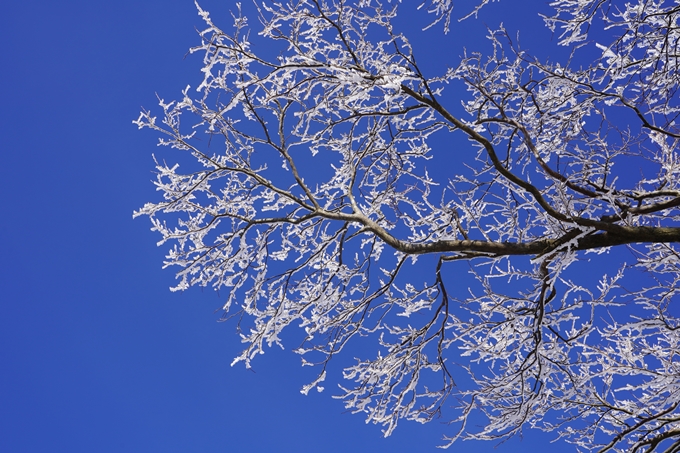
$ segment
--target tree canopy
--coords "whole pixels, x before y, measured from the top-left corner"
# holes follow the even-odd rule
[[[188,86],[179,101],[161,102],[162,122],[145,110],[134,123],[161,133],[161,143],[179,151],[157,160],[156,186],[163,199],[145,205],[134,216],[147,215],[169,249],[165,266],[179,266],[177,291],[201,285],[224,290],[224,318],[235,316],[245,349],[234,361],[248,365],[269,346],[292,342],[304,365],[316,365],[319,375],[301,391],[321,390],[332,359],[344,351],[357,359],[345,366],[339,396],[347,408],[383,425],[388,436],[401,418],[425,422],[444,415],[453,423],[445,432],[448,446],[458,439],[503,439],[529,427],[546,430],[586,451],[637,452],[680,452],[680,324],[677,303],[680,280],[680,160],[679,155],[679,1],[554,0],[544,17],[546,39],[571,50],[558,62],[531,56],[504,27],[488,30],[488,52],[448,48],[440,54],[450,68],[435,74],[428,73],[398,22],[399,14],[422,15],[428,33],[446,33],[459,25],[450,0],[432,0],[416,10],[409,5],[371,0],[292,0],[279,3],[260,0],[248,15],[238,6],[232,13],[232,26],[225,32],[198,6],[206,26],[192,52],[203,54],[203,80],[193,98]],[[473,21],[480,8],[508,8],[482,0],[465,21]]]

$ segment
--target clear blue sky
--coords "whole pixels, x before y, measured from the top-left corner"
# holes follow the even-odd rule
[[[166,99],[177,98],[186,84],[200,81],[200,56],[184,57],[189,47],[199,43],[195,29],[202,26],[192,0],[46,1],[46,0],[5,1],[0,8],[1,89],[0,130],[0,259],[0,452],[433,452],[448,428],[437,422],[424,426],[404,421],[393,436],[384,440],[379,427],[365,424],[362,416],[345,413],[341,402],[330,398],[334,388],[305,397],[298,391],[311,377],[291,351],[272,350],[255,362],[255,372],[228,366],[241,347],[233,326],[217,323],[222,299],[211,291],[192,290],[178,295],[167,290],[174,282],[173,271],[160,269],[165,250],[154,245],[158,239],[145,218],[132,221],[131,212],[156,195],[151,183],[156,137],[148,131],[139,132],[132,122],[141,107],[156,108],[155,92]],[[459,443],[448,452],[513,452],[551,449],[552,453],[575,451],[563,443],[549,444],[550,436],[527,431],[524,440],[515,439],[503,445]],[[484,29],[480,20],[449,36],[446,41],[429,43],[410,36],[424,57],[451,57],[451,65],[463,51],[455,36],[464,36],[469,28]],[[217,22],[229,26],[228,10],[234,2],[212,0],[201,3]],[[490,6],[503,9],[486,19],[494,27],[501,17],[509,21],[517,8],[510,0]]]

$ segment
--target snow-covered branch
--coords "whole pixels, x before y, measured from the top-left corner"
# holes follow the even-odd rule
[[[359,341],[371,346],[345,368],[340,397],[347,408],[383,425],[388,436],[403,418],[425,422],[444,414],[459,427],[447,439],[503,439],[529,427],[550,431],[583,450],[621,452],[680,451],[680,321],[676,307],[680,282],[680,175],[678,111],[678,4],[667,0],[616,5],[609,1],[555,0],[543,19],[565,45],[579,44],[567,62],[544,62],[521,49],[503,28],[489,32],[490,54],[467,52],[443,74],[427,74],[395,18],[405,6],[395,2],[298,0],[286,3],[259,2],[253,13],[233,12],[230,32],[217,27],[207,12],[197,7],[206,27],[192,52],[203,54],[203,78],[194,97],[189,86],[177,102],[160,101],[162,121],[145,110],[134,123],[161,135],[160,144],[177,150],[157,162],[156,186],[162,197],[134,213],[149,217],[163,244],[172,244],[164,265],[179,267],[177,291],[200,285],[226,290],[225,317],[240,314],[239,330],[246,348],[233,362],[250,363],[270,345],[284,346],[298,330],[303,364],[318,366],[318,377],[302,388],[304,393],[332,379],[330,361]],[[426,24],[451,26],[452,2],[436,0],[424,3]],[[584,63],[579,52],[598,58]],[[458,140],[454,156],[448,142]]]

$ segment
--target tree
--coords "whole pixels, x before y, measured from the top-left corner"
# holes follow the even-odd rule
[[[402,418],[426,422],[442,414],[450,415],[457,428],[446,439],[503,439],[528,426],[552,432],[583,450],[621,452],[680,451],[680,324],[676,306],[680,284],[680,160],[678,153],[680,2],[640,0],[625,4],[603,0],[554,0],[544,22],[562,46],[572,47],[568,58],[556,63],[530,56],[503,28],[489,31],[490,54],[465,53],[451,70],[427,75],[408,40],[395,24],[400,5],[368,0],[292,0],[288,3],[258,2],[255,13],[258,36],[250,37],[247,17],[238,7],[231,32],[224,32],[198,7],[207,28],[200,33],[204,77],[195,100],[186,89],[180,102],[160,102],[164,117],[161,125],[145,110],[135,123],[163,134],[160,144],[183,151],[182,166],[157,161],[157,186],[164,200],[147,204],[134,215],[148,215],[164,243],[173,242],[165,266],[179,266],[177,291],[197,285],[226,289],[225,318],[236,315],[245,350],[234,362],[250,363],[265,347],[296,339],[286,327],[297,324],[303,363],[318,365],[318,377],[302,391],[320,387],[332,358],[359,341],[356,362],[345,366],[341,398],[347,408],[383,425],[388,436]],[[431,0],[428,33],[449,31],[453,6],[449,0]]]

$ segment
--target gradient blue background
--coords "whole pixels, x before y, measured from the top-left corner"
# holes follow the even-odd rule
[[[0,103],[0,452],[433,452],[449,428],[437,421],[425,426],[403,421],[392,438],[384,439],[378,426],[366,425],[362,416],[345,413],[341,402],[330,398],[335,391],[330,383],[323,394],[300,395],[299,389],[313,374],[299,366],[299,358],[289,351],[272,350],[255,362],[255,372],[228,366],[241,347],[233,326],[217,323],[222,299],[211,291],[192,290],[178,295],[167,290],[174,280],[173,271],[160,269],[165,249],[157,247],[147,219],[131,220],[132,211],[158,196],[151,185],[156,136],[133,125],[141,107],[156,108],[155,92],[167,100],[177,98],[186,84],[199,85],[200,56],[184,56],[189,48],[199,42],[195,28],[203,27],[192,1],[118,0],[114,2],[24,0],[4,2],[0,9]],[[444,39],[438,30],[422,35],[410,34],[422,64],[427,59],[458,61],[465,36],[469,45],[483,39],[484,25],[494,26],[529,15],[538,24],[526,1],[521,12],[509,1],[494,5],[477,21],[467,21]],[[554,453],[575,451],[565,443],[549,444],[550,436],[528,430],[524,439],[515,438],[495,449],[496,443],[458,443],[449,452],[514,452],[550,449]],[[232,1],[202,1],[217,23],[229,27]],[[542,36],[531,48],[539,53],[556,44],[543,29],[527,30],[523,36]]]

